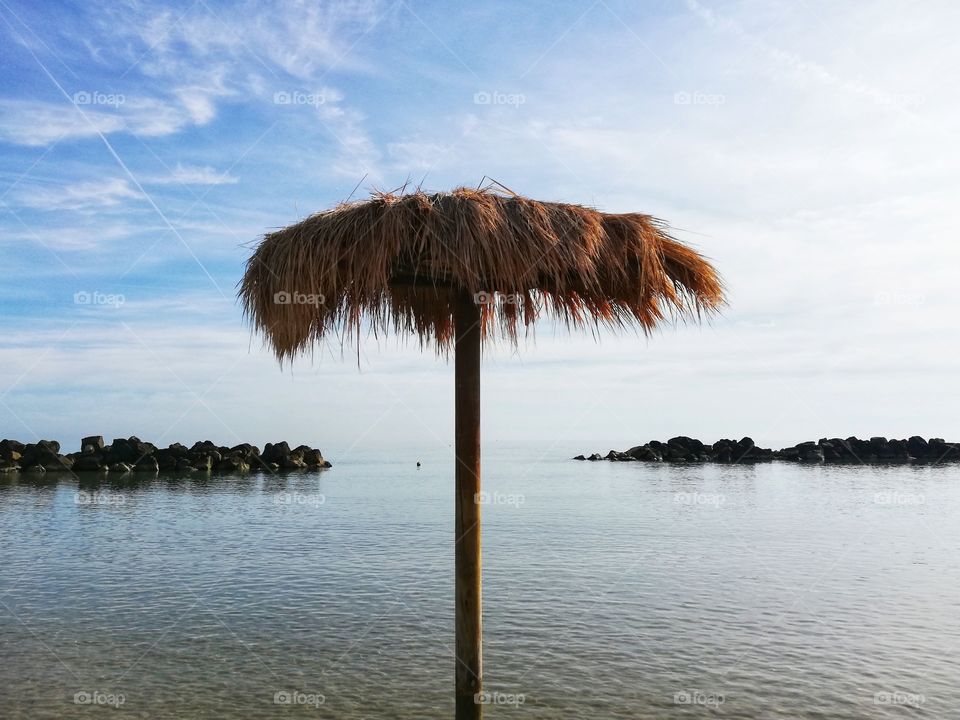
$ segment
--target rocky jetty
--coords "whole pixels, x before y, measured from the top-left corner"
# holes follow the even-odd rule
[[[940,438],[925,439],[917,435],[905,440],[889,439],[877,436],[866,440],[851,437],[844,439],[834,438],[803,442],[797,445],[779,450],[757,447],[751,438],[745,437],[739,440],[722,439],[710,445],[693,438],[678,436],[665,442],[653,441],[622,451],[611,450],[605,455],[595,453],[588,456],[578,455],[574,460],[594,460],[684,463],[698,463],[709,462],[730,464],[781,461],[818,464],[836,464],[933,463],[949,461],[960,461],[960,443],[949,443]]]
[[[780,460],[809,463],[873,464],[882,463],[933,463],[960,460],[960,443],[948,443],[940,438],[925,439],[916,435],[907,439],[893,439],[877,436],[866,440],[850,437],[845,439],[835,438],[823,438],[817,441],[808,441],[779,451],[777,456]]]
[[[693,462],[744,463],[767,462],[776,458],[774,450],[757,447],[751,438],[745,437],[740,440],[722,439],[710,445],[696,439],[684,436],[678,436],[663,442],[655,440],[623,451],[610,450],[605,456],[595,453],[589,456],[577,455],[576,460],[594,460],[657,462]]]
[[[266,445],[262,452],[257,446],[245,443],[233,447],[219,446],[210,441],[196,442],[190,448],[178,442],[161,449],[136,437],[114,439],[111,444],[105,444],[102,436],[90,436],[82,439],[80,452],[61,454],[60,442],[42,439],[34,444],[5,439],[0,442],[0,473],[19,472],[105,472],[114,473],[151,472],[196,473],[200,472],[239,473],[255,470],[290,470],[303,469],[316,470],[331,467],[330,463],[324,459],[320,450],[304,445],[291,449],[287,442]]]

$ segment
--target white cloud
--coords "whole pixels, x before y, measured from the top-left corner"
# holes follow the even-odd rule
[[[113,178],[71,184],[53,187],[33,186],[18,193],[18,199],[22,205],[41,210],[65,210],[72,211],[116,206],[126,200],[139,200],[143,198],[142,194],[125,179]]]
[[[222,172],[211,166],[191,166],[178,163],[168,175],[155,177],[147,181],[151,184],[213,185],[236,184],[240,179],[233,175],[228,171]]]
[[[159,99],[146,97],[125,97],[124,102],[109,109],[93,109],[89,106],[76,107],[67,100],[56,102],[13,100],[0,100],[0,139],[16,144],[28,146],[46,146],[58,141],[89,138],[121,132],[146,137],[166,136],[177,132],[193,121],[197,108],[181,107]]]
[[[44,146],[61,139],[96,137],[98,133],[109,133],[121,130],[125,127],[124,119],[114,114],[97,111],[86,111],[86,121],[70,104],[17,100],[0,100],[0,138],[7,142],[29,146]]]
[[[53,226],[45,225],[34,230],[23,229],[19,231],[4,232],[0,244],[11,246],[16,245],[21,246],[25,243],[37,243],[55,252],[85,252],[101,249],[110,243],[129,237],[136,231],[143,232],[142,228],[135,229],[125,223],[100,223],[90,227],[73,226]],[[70,266],[71,274],[76,274],[77,267]]]
[[[110,30],[139,38],[142,48],[131,50],[131,58],[138,60],[146,73],[160,77],[199,76],[197,72],[211,57],[220,62],[227,56],[246,65],[254,65],[278,78],[278,71],[306,80],[335,64],[343,69],[356,69],[364,64],[359,54],[350,52],[355,38],[380,20],[387,5],[377,0],[356,0],[351,2],[293,2],[278,8],[246,3],[224,12],[207,5],[182,15],[167,11],[156,12],[155,6],[145,3],[135,3],[125,9],[123,15],[109,17]]]

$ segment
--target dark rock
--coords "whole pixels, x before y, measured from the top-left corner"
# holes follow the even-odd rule
[[[26,445],[20,441],[5,439],[0,442],[0,456],[4,456],[9,452],[13,451],[22,453]]]
[[[659,462],[663,460],[663,455],[649,445],[641,445],[628,449],[625,453],[636,461],[653,462]]]
[[[303,461],[310,467],[322,467],[326,466],[326,462],[322,455],[321,451],[317,449],[312,449],[308,448],[303,454]]]
[[[69,472],[72,468],[73,464],[73,460],[63,455],[53,455],[53,457],[40,463],[49,472]]]
[[[113,462],[117,462],[132,463],[138,460],[138,454],[136,449],[127,439],[121,438],[113,440],[109,448],[109,456]]]
[[[103,459],[100,454],[92,453],[83,455],[74,462],[72,470],[77,471],[99,471],[104,469]]]
[[[54,440],[39,440],[36,444],[37,447],[47,450],[51,453],[55,454],[59,454],[61,447],[59,442]]]
[[[139,459],[134,467],[135,472],[158,472],[160,468],[156,457],[148,455]]]
[[[696,453],[700,453],[704,448],[704,444],[699,440],[685,436],[679,436],[670,439],[667,441],[667,445]],[[682,453],[685,455],[688,453]]]
[[[160,450],[153,456],[156,460],[159,470],[164,471],[168,471],[176,469],[178,462],[178,458],[166,450]]]
[[[230,454],[237,454],[249,461],[253,460],[260,457],[260,452],[257,446],[247,443],[243,443],[230,449]]]
[[[291,451],[288,443],[284,441],[276,444],[267,443],[261,456],[264,461],[268,463],[274,462],[282,465],[282,460],[290,455]]]
[[[573,458],[575,460],[583,461],[586,460],[585,456],[581,454],[582,455],[578,455]]]
[[[190,452],[185,446],[180,443],[173,443],[166,448],[165,452],[169,455],[177,459],[177,460],[187,458]]]
[[[92,446],[96,452],[104,449],[104,440],[102,436],[89,436],[81,439],[81,447]]]
[[[238,455],[229,455],[221,460],[216,466],[217,472],[227,473],[242,472],[246,472],[250,470],[250,466]]]

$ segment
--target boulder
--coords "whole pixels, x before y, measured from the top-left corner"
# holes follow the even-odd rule
[[[170,471],[176,469],[178,462],[178,458],[167,450],[158,450],[156,454],[152,456],[156,459],[158,467],[160,471]]]
[[[680,455],[686,455],[690,453],[694,453],[698,454],[703,451],[705,446],[702,442],[696,439],[685,436],[678,436],[668,440],[666,445],[686,451]]]
[[[139,459],[134,467],[135,472],[151,472],[155,473],[159,471],[159,465],[156,457],[149,455]]]
[[[312,449],[308,448],[303,454],[303,461],[310,467],[324,467],[328,465],[319,449]]]
[[[138,438],[132,435],[128,440],[129,444],[133,447],[137,454],[138,458],[152,455],[157,452],[157,447],[151,443],[142,441]]]
[[[250,470],[250,466],[238,455],[229,455],[221,460],[216,466],[217,472],[225,473],[246,472]]]
[[[0,456],[6,456],[7,453],[12,452],[18,452],[22,453],[26,445],[20,441],[5,439],[0,442]]]
[[[137,461],[139,457],[137,450],[126,438],[118,438],[113,440],[109,448],[109,457],[114,462],[132,463]]]
[[[104,449],[104,440],[102,436],[89,436],[81,439],[81,447],[92,446],[96,452]]]
[[[663,455],[649,445],[640,445],[632,447],[625,453],[636,461],[653,462],[659,462],[663,460]]]
[[[72,469],[75,471],[99,471],[104,469],[103,458],[100,454],[92,453],[81,455],[74,463]]]
[[[230,454],[238,454],[249,461],[256,457],[260,457],[260,452],[257,447],[248,443],[242,443],[230,449]]]
[[[48,472],[69,472],[72,468],[73,464],[73,460],[63,455],[54,455],[50,458],[40,463]]]
[[[39,440],[36,444],[37,447],[47,450],[51,453],[55,454],[59,454],[61,447],[59,442],[54,440]]]
[[[307,467],[306,463],[301,459],[293,454],[283,457],[279,464],[282,469],[301,469]]]
[[[190,450],[180,443],[173,443],[166,448],[164,452],[178,460],[188,457]]]
[[[291,452],[289,445],[285,440],[277,444],[267,443],[261,456],[266,463],[275,462],[282,465],[282,460],[290,456]]]

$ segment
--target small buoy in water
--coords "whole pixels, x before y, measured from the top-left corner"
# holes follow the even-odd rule
[[[419,461],[417,461],[416,465],[418,469],[419,468],[421,467],[421,462]]]

